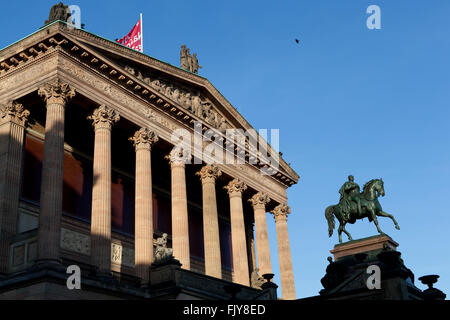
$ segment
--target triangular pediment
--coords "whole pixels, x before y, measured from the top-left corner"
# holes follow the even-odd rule
[[[221,132],[233,128],[247,130],[254,129],[207,79],[125,47],[82,30],[69,28],[64,23],[56,22],[0,52],[0,74],[13,68],[30,57],[41,54],[40,50],[45,51],[48,46],[62,46],[66,52],[81,62],[98,71],[128,90],[155,105],[165,112],[177,116],[182,121],[193,123],[197,121],[203,122],[206,128],[215,129]],[[297,183],[299,177],[280,156],[280,164],[276,178],[288,186]]]

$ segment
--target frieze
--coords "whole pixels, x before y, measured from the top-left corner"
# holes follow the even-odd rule
[[[6,95],[10,94],[21,87],[25,84],[35,81],[44,75],[48,75],[52,71],[56,70],[57,65],[58,61],[55,57],[49,56],[45,56],[45,59],[39,61],[41,62],[37,64],[37,59],[27,66],[27,69],[23,68],[15,70],[16,72],[4,74],[5,75],[0,76],[1,85],[0,92],[0,96]]]
[[[125,247],[120,244],[116,243],[112,243],[111,246],[111,262],[120,265],[122,265],[133,268],[134,266],[134,249]]]
[[[91,241],[90,236],[80,233],[65,228],[61,228],[61,241],[60,245],[62,249],[78,253],[89,256],[91,255]]]
[[[280,185],[271,178],[271,176],[261,174],[260,170],[254,169],[247,165],[243,164],[241,165],[237,165],[236,168],[243,172],[245,175],[251,178],[251,180],[256,181],[260,184],[269,188],[273,192],[275,192],[280,195],[284,198],[286,197],[284,188],[280,187]]]
[[[74,252],[88,256],[92,255],[91,254],[91,239],[90,235],[85,234],[68,229],[62,227],[61,232],[61,248],[68,251]],[[121,244],[113,242],[111,245],[111,262],[113,263],[130,267],[134,267],[134,249],[122,246]]]
[[[149,119],[153,122],[157,123],[173,131],[179,129],[179,126],[178,126],[164,117],[160,115],[153,110],[149,108],[148,108],[144,110],[144,113],[148,119]]]

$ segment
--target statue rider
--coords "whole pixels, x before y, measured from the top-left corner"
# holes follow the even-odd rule
[[[350,201],[354,201],[357,205],[357,212],[360,216],[362,212],[360,200],[360,186],[354,182],[354,176],[350,175],[347,182],[345,182],[339,191],[341,195],[340,202],[342,206],[342,210],[347,220],[349,219],[350,215],[351,205]]]

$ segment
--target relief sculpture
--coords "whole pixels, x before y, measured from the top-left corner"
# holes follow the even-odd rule
[[[164,81],[156,77],[150,76],[146,73],[145,75],[129,66],[125,66],[126,71],[150,86],[158,92],[178,103],[185,109],[189,111],[210,125],[219,130],[224,131],[231,128],[231,126],[228,122],[225,117],[218,113],[211,102],[201,96],[200,92],[195,92],[182,89]]]

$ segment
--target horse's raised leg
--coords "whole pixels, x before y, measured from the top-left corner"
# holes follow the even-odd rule
[[[371,210],[370,211],[372,219],[376,226],[377,230],[380,234],[384,234],[380,228],[378,222],[376,215],[374,210],[373,209]]]
[[[342,228],[343,232],[348,236],[350,242],[351,241],[353,240],[349,232],[345,229],[345,224]]]
[[[343,228],[342,224],[340,224],[338,230],[339,243],[342,244],[342,234]]]
[[[400,228],[397,222],[393,216],[393,215],[387,213],[383,211],[380,211],[376,214],[379,216],[380,216],[391,218],[395,225],[395,228],[398,230],[400,230]]]

